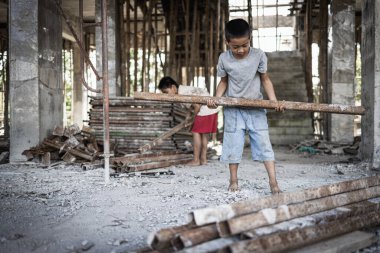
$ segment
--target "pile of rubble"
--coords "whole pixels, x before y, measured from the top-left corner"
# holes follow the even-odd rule
[[[315,140],[315,139],[303,141],[297,144],[292,146],[291,149],[293,151],[297,150],[297,151],[311,154],[315,154],[319,153],[321,154],[348,155],[358,155],[361,140],[361,136],[355,136],[352,144],[344,143],[338,143],[330,142],[322,140]]]

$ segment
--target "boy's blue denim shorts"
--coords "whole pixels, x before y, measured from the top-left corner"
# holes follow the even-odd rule
[[[270,140],[269,135],[266,113],[266,109],[250,109],[230,107],[224,107],[224,132],[221,161],[227,163],[239,163],[241,162],[245,139],[245,132],[249,133],[252,158],[253,160],[262,161],[275,161],[274,154]]]

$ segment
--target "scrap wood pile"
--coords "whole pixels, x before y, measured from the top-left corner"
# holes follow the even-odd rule
[[[191,151],[192,134],[188,131],[192,123],[191,111],[185,107],[169,102],[143,101],[127,97],[110,98],[109,103],[110,140],[115,143],[115,147],[114,151],[115,157],[111,159],[111,165],[114,166],[117,172],[126,172],[160,168],[189,162],[192,158]],[[95,130],[94,134],[101,144],[103,140],[103,101],[101,97],[92,97],[91,103],[92,107],[89,115],[90,117],[89,125]]]
[[[51,136],[45,139],[40,145],[24,151],[22,154],[26,156],[28,161],[35,159],[40,161],[45,165],[50,165],[53,160],[61,160],[72,163],[81,161],[95,164],[95,160],[100,160],[100,156],[102,153],[102,148],[101,144],[97,142],[92,129],[88,127],[83,127],[82,130],[75,124],[67,127],[56,126],[53,131]]]
[[[126,155],[122,157],[118,157],[112,158],[110,162],[114,167],[116,171],[120,173],[140,171],[161,168],[170,166],[174,165],[187,163],[191,161],[193,157],[191,153],[180,152],[174,151],[157,151],[159,152],[140,154],[134,154]]]
[[[248,252],[286,252],[300,248],[304,249],[296,252],[321,252],[315,249],[327,244],[331,248],[344,246],[350,252],[372,245],[376,239],[373,233],[357,231],[380,225],[380,175],[371,177],[337,183],[316,188],[294,192],[282,193],[260,199],[237,202],[230,204],[196,210],[190,214],[190,222],[184,225],[162,229],[152,234],[148,239],[150,249],[142,249],[138,252],[217,252],[222,253],[229,252],[233,253]]]

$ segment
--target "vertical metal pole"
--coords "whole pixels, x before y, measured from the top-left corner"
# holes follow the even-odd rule
[[[105,169],[104,173],[105,183],[109,183],[110,179],[109,166],[110,151],[109,150],[109,97],[108,74],[108,41],[107,34],[108,36],[107,17],[107,0],[102,0],[102,9],[101,13],[102,17],[102,73],[103,79],[102,77],[103,83],[103,118],[104,140],[104,163]]]

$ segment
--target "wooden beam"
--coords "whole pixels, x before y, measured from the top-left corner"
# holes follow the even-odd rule
[[[216,104],[220,106],[249,107],[257,108],[274,109],[280,105],[284,106],[286,110],[309,111],[315,111],[332,113],[347,114],[353,114],[364,115],[366,109],[362,106],[355,106],[335,104],[325,104],[309,103],[301,102],[281,101],[259,100],[247,99],[239,98],[221,97],[199,96],[194,96],[176,95],[166,94],[152,93],[136,92],[134,96],[135,99],[147,100],[160,101],[168,101],[173,102],[184,103],[207,104],[207,100],[213,100]]]
[[[320,212],[353,203],[362,201],[366,199],[378,197],[380,196],[380,185],[368,188],[359,190],[340,194],[290,205],[283,205],[276,208],[269,208],[263,209],[258,212],[234,218],[218,223],[218,229],[221,237],[233,235],[256,228],[281,222],[286,220],[304,216],[315,213]]]
[[[333,238],[329,240],[318,243],[290,252],[288,253],[340,253],[355,252],[363,248],[368,247],[376,241],[374,234],[360,231],[356,231],[337,237]]]
[[[320,224],[324,224],[338,220],[342,221],[347,218],[355,216],[359,216],[371,212],[378,211],[380,207],[379,203],[373,203],[369,201],[363,201],[350,205],[314,214],[308,216],[309,221],[308,226],[312,226]],[[188,248],[220,238],[220,233],[218,229],[217,223],[196,227],[183,231],[178,232],[171,241],[172,247],[177,250]],[[303,227],[302,223],[297,219],[289,219],[279,225],[273,225],[255,229],[240,234],[241,239],[251,239],[288,230],[290,227],[294,229]],[[233,238],[231,237],[223,237],[226,238]]]
[[[375,226],[380,224],[380,214],[377,210],[373,212],[367,213],[360,216],[356,216],[345,219],[344,221],[340,220],[322,225],[307,227],[290,231],[282,232],[262,237],[256,239],[243,241],[230,245],[225,248],[218,251],[218,253],[227,253],[264,252],[268,253],[275,252],[282,252],[301,247],[309,244],[314,243],[336,236],[340,235],[366,227],[371,226]]]
[[[190,117],[186,119],[181,123],[176,126],[170,130],[161,135],[154,140],[149,143],[144,145],[139,148],[139,151],[142,153],[146,152],[156,146],[160,144],[161,144],[164,139],[168,138],[176,133],[189,126],[193,123],[193,118],[190,118]]]
[[[324,197],[350,191],[371,187],[380,184],[380,175],[376,176],[342,182],[304,190],[293,192],[286,192],[270,196],[264,198],[244,201],[242,201],[226,205],[222,205],[217,207],[211,207],[194,210],[194,211],[190,213],[190,219],[194,224],[203,225],[230,219],[234,217],[256,212],[264,208],[273,208],[281,205],[285,205]]]

